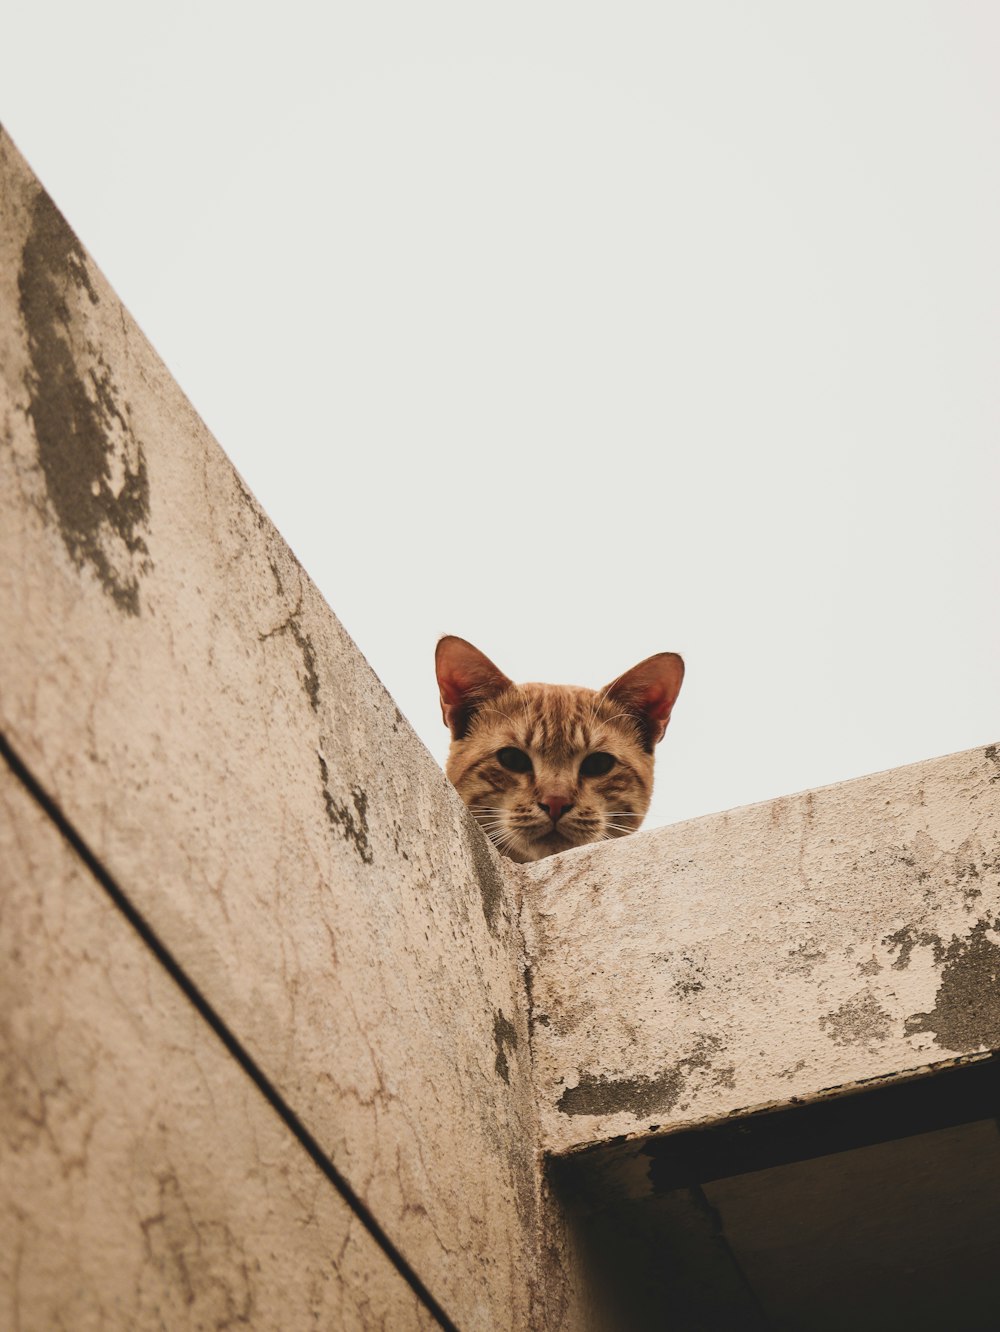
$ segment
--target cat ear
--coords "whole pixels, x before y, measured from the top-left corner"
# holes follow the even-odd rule
[[[613,681],[603,692],[635,715],[642,728],[648,751],[661,740],[665,732],[684,677],[684,662],[677,653],[659,653],[644,660]]]
[[[443,718],[455,739],[460,739],[466,732],[470,718],[480,705],[511,687],[513,682],[506,676],[481,652],[466,640],[453,636],[444,636],[437,644],[435,661]]]

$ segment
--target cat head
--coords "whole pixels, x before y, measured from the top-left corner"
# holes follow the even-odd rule
[[[684,664],[676,653],[661,653],[644,660],[600,691],[571,686],[514,683],[480,651],[463,639],[447,635],[437,644],[436,665],[444,721],[453,735],[445,771],[481,826],[502,853],[523,864],[577,846],[635,832],[646,813],[652,795],[654,750],[665,731],[684,676]]]

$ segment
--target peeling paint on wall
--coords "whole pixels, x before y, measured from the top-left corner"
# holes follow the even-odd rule
[[[879,1004],[872,993],[866,990],[848,1000],[837,1009],[819,1018],[819,1026],[837,1045],[870,1044],[881,1042],[889,1036],[892,1028],[891,1017]]]
[[[699,1071],[710,1074],[712,1082],[730,1087],[736,1071],[732,1064],[713,1069],[711,1058],[722,1046],[721,1040],[713,1036],[703,1036],[698,1042],[692,1054],[667,1067],[660,1073],[652,1077],[639,1076],[618,1078],[583,1073],[575,1087],[565,1089],[558,1101],[558,1109],[565,1115],[604,1115],[626,1112],[640,1118],[652,1112],[669,1112],[680,1101],[691,1075]]]
[[[817,965],[826,960],[827,954],[825,950],[818,947],[810,941],[804,941],[786,953],[786,960],[778,967],[781,975],[797,975],[810,976]]]
[[[323,756],[318,754],[319,763],[325,809],[330,826],[352,844],[363,863],[371,865],[374,858],[369,836],[367,817],[367,795],[360,787],[354,786],[350,789],[354,810],[349,809],[346,803],[336,800],[329,786],[329,768]]]
[[[944,945],[940,936],[934,932],[916,929],[912,926],[905,926],[883,937],[882,944],[893,951],[898,947],[899,953],[891,965],[894,970],[903,970],[909,967],[914,948],[919,946],[933,948],[935,962],[940,964],[944,953]]]
[[[146,542],[150,509],[149,481],[143,448],[132,429],[129,409],[98,346],[88,337],[88,309],[100,304],[81,245],[46,195],[39,191],[33,206],[31,230],[23,248],[18,281],[20,312],[26,329],[30,366],[25,378],[32,422],[49,503],[67,550],[77,568],[89,567],[118,608],[131,616],[140,613],[139,581],[152,567]]]
[[[978,909],[977,904],[983,895],[984,881],[1000,874],[1000,857],[988,838],[985,846],[981,834],[965,838],[953,849],[941,847],[923,831],[916,833],[911,846],[890,846],[871,850],[864,863],[856,866],[885,888],[891,888],[902,903],[919,888],[921,900],[936,907],[958,896],[969,914]],[[889,938],[905,935],[905,928]]]
[[[906,1022],[906,1034],[931,1033],[938,1045],[945,1049],[964,1052],[981,1048],[1000,1048],[1000,944],[988,935],[1000,933],[1000,916],[993,920],[982,919],[963,937],[954,937],[940,952],[944,964],[934,1007],[930,1012],[913,1014]]]

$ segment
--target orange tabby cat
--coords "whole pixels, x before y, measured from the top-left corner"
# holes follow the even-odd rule
[[[655,746],[663,736],[683,680],[684,664],[676,653],[661,653],[647,658],[599,692],[587,688],[531,683],[517,686],[474,646],[459,637],[445,636],[437,644],[436,665],[444,721],[453,735],[445,771],[481,826],[500,851],[518,863],[534,861],[569,848],[631,833],[639,827],[651,801]]]

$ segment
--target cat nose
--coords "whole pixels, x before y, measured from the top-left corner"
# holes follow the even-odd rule
[[[539,806],[550,816],[554,823],[558,821],[562,814],[572,807],[572,802],[561,796],[547,795],[544,800],[539,802]]]

